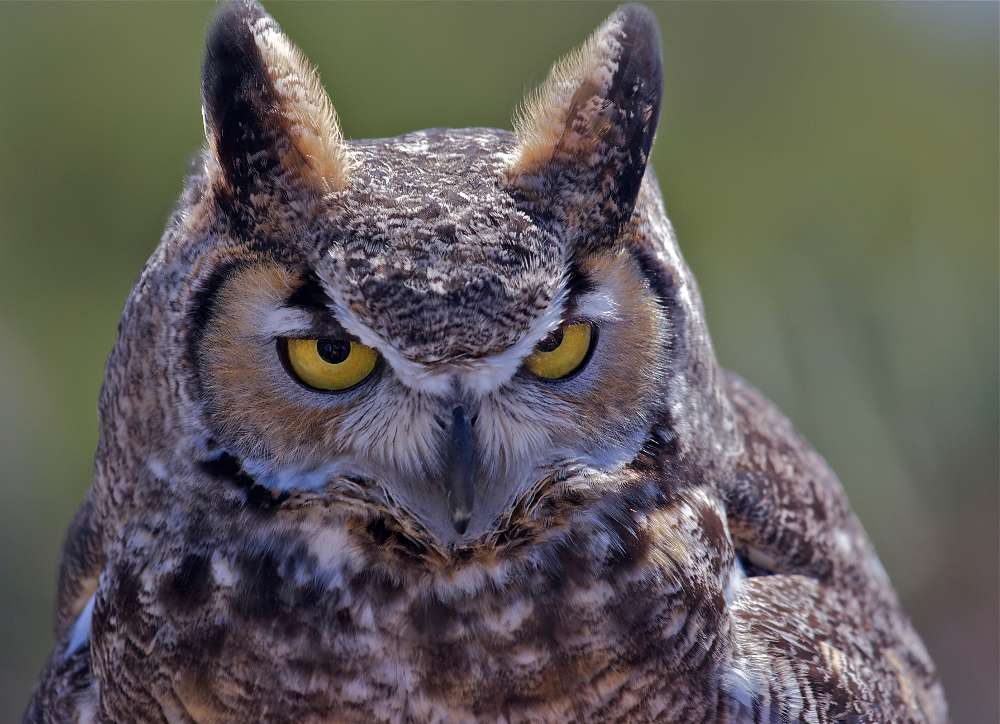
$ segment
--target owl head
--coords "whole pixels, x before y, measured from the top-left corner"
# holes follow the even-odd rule
[[[207,143],[168,230],[129,302],[105,395],[105,445],[114,445],[114,424],[157,428],[131,456],[200,496],[233,480],[276,502],[313,501],[440,551],[495,550],[528,528],[541,535],[554,505],[582,512],[627,507],[627,488],[644,489],[642,472],[703,448],[721,408],[714,386],[715,367],[695,286],[679,254],[648,163],[659,113],[662,77],[658,32],[653,14],[638,5],[621,7],[525,101],[511,132],[489,129],[431,129],[389,139],[345,141],[331,102],[310,65],[257,3],[237,0],[223,7],[209,33],[202,80],[203,114]],[[143,393],[136,376],[157,384],[155,393]]]

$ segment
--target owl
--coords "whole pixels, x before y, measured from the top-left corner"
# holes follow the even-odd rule
[[[103,386],[94,482],[68,532],[59,576],[55,646],[35,690],[24,721],[177,723],[379,721],[945,722],[948,717],[938,676],[833,473],[760,392],[716,363],[695,281],[681,255],[649,161],[664,82],[655,16],[632,4],[618,9],[523,105],[511,132],[486,128],[426,130],[383,140],[346,140],[316,72],[254,0],[223,5],[209,31],[202,75],[204,145],[162,239],[127,301]]]

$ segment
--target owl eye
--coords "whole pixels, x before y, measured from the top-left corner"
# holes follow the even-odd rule
[[[596,331],[591,323],[584,322],[564,325],[537,345],[535,350],[525,361],[525,365],[530,372],[543,379],[554,380],[566,378],[581,369],[588,359],[596,336]]]
[[[370,347],[346,338],[290,339],[282,340],[288,368],[299,381],[308,387],[323,391],[343,391],[353,387],[368,378],[375,369],[378,359],[378,353]]]

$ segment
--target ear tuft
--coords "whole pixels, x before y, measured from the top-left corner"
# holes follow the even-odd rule
[[[343,189],[347,185],[350,166],[347,151],[333,107],[315,71],[301,52],[289,41],[275,21],[253,0],[232,0],[222,7],[210,28],[202,74],[202,91],[206,136],[227,185],[240,187],[268,182],[279,169],[302,180],[321,193]]]
[[[608,54],[601,46],[606,40],[603,27],[594,32],[581,46],[573,50],[554,64],[544,82],[528,94],[516,110],[513,125],[518,144],[518,157],[510,169],[512,174],[531,173],[550,160],[566,129],[572,107],[572,100],[580,85],[581,79],[597,77],[608,60]]]
[[[329,191],[340,190],[346,187],[349,168],[349,159],[335,110],[314,67],[297,47],[291,44],[272,20],[270,23],[258,23],[259,32],[255,33],[255,39],[284,114],[291,140],[302,155],[316,181],[324,184]]]
[[[514,121],[517,148],[508,172],[509,181],[565,221],[571,216],[580,224],[579,233],[592,234],[600,227],[613,236],[631,214],[648,159],[658,119],[663,80],[658,27],[654,14],[642,5],[625,5],[614,12],[580,48],[555,65],[545,83],[525,100]],[[600,213],[568,208],[571,199],[576,205],[597,204]]]

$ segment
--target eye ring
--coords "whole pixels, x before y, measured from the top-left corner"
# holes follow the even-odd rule
[[[591,359],[598,342],[598,326],[588,321],[578,321],[565,324],[557,330],[558,337],[550,336],[540,342],[536,347],[534,352],[525,359],[524,367],[532,376],[545,382],[561,382],[572,378],[584,370]]]
[[[381,356],[373,349],[351,338],[300,338],[284,337],[277,340],[278,355],[286,372],[297,384],[311,391],[326,394],[340,394],[354,389],[371,379],[381,368]]]

